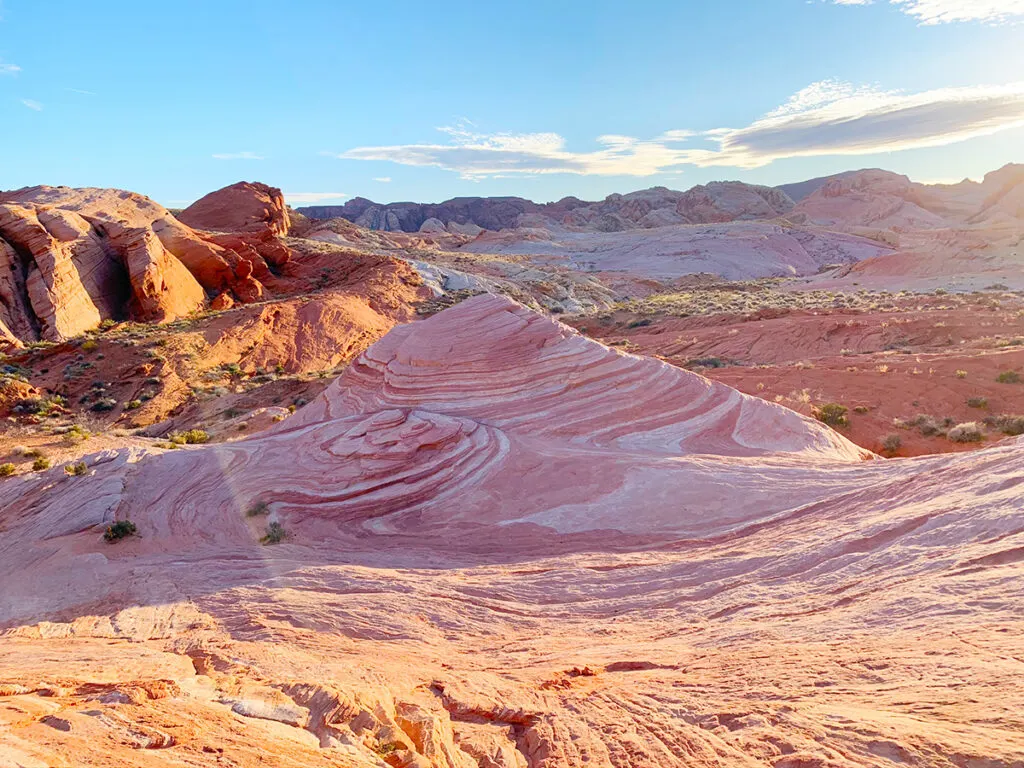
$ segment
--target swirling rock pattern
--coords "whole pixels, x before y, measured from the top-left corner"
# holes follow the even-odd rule
[[[813,454],[822,459],[847,460],[863,457],[863,451],[821,425],[787,410],[666,364],[613,351],[498,295],[478,296],[425,322],[398,327],[371,348],[313,404],[282,428],[391,407],[413,407],[469,417],[514,433],[563,440],[571,444],[673,455],[688,453],[749,456],[783,452]]]
[[[965,454],[890,461],[870,459],[824,426],[661,363],[616,353],[501,297],[484,296],[393,332],[368,350],[323,396],[271,430],[242,441],[170,451],[127,449],[89,456],[86,476],[68,477],[61,468],[0,482],[0,758],[21,765],[87,764],[97,754],[109,764],[225,763],[438,768],[625,768],[741,766],[778,768],[910,765],[1016,767],[1024,761],[1021,590],[1024,574],[1024,440]],[[114,519],[131,519],[138,534],[108,545],[100,534]],[[274,523],[284,535],[276,545],[260,543]]]

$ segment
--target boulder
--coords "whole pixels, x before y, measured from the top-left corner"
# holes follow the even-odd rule
[[[247,232],[260,233],[265,231],[277,236],[287,235],[289,228],[289,215],[281,190],[262,183],[242,181],[207,194],[182,211],[176,218],[192,228],[222,232]]]

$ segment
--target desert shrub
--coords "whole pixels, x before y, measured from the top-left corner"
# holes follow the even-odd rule
[[[265,536],[261,540],[262,543],[267,544],[277,544],[287,538],[287,534],[282,525],[278,522],[272,522],[268,525]]]
[[[706,357],[704,358],[697,358],[689,360],[684,366],[688,368],[693,367],[716,368],[725,367],[726,364],[720,359],[716,357]]]
[[[973,397],[967,399],[967,406],[974,408],[987,408],[988,404],[987,398],[983,397]]]
[[[385,758],[395,752],[402,748],[402,745],[396,742],[380,743],[374,750],[379,757]]]
[[[1024,434],[1024,416],[1020,415],[1008,415],[1004,414],[995,418],[994,423],[995,428],[1007,435],[1015,436]]]
[[[632,329],[641,327],[645,327],[649,326],[653,324],[653,320],[647,318],[631,321],[627,326],[628,329]]]
[[[243,372],[239,364],[235,363],[226,363],[221,366],[222,371],[226,373],[231,376],[241,376]]]
[[[93,339],[87,339],[81,344],[80,349],[84,352],[90,352],[95,351],[98,347],[98,343]]]
[[[941,433],[943,429],[943,423],[931,416],[922,414],[913,421],[913,425],[917,427],[921,435],[927,437],[936,435]]]
[[[0,464],[0,477],[8,477],[14,474],[16,470],[15,464],[8,462],[6,463]]]
[[[101,321],[98,328],[102,331],[108,330],[112,328],[117,324],[115,320],[107,318]]]
[[[64,470],[67,475],[72,476],[83,476],[87,474],[88,468],[85,462],[80,461],[66,465],[65,465]]]
[[[947,436],[951,441],[960,443],[975,442],[979,442],[983,440],[984,434],[981,425],[976,422],[966,422],[955,425],[948,431]]]
[[[12,412],[22,414],[36,414],[42,409],[43,398],[35,397],[19,399],[11,408]]]
[[[44,417],[50,417],[55,416],[63,410],[63,407],[66,403],[66,399],[59,395],[49,395],[42,397],[36,397],[24,398],[16,402],[12,408],[13,413],[26,414],[32,414]]]
[[[78,424],[74,424],[63,431],[63,441],[69,444],[73,444],[87,440],[91,435],[90,431]]]
[[[870,411],[869,407],[862,405],[858,405],[853,408],[854,412],[858,414],[865,414]]]
[[[955,373],[956,378],[961,379],[965,379],[969,373],[967,371],[962,369],[958,369]]]
[[[820,421],[832,427],[845,427],[849,425],[848,410],[846,406],[836,403],[826,403],[814,409],[814,416]]]
[[[114,542],[133,535],[137,534],[137,528],[135,524],[127,520],[122,520],[115,522],[106,528],[104,535],[104,539],[109,542]]]
[[[51,468],[51,460],[44,456],[40,456],[35,459],[32,465],[33,471],[41,471]]]
[[[253,517],[265,515],[269,513],[269,504],[265,501],[259,501],[250,506],[246,513],[246,517]]]
[[[1021,377],[1019,373],[1015,371],[1010,370],[1001,372],[996,378],[997,383],[1016,384],[1021,382]]]
[[[112,411],[118,405],[118,401],[116,399],[107,397],[109,398],[100,398],[93,403],[90,409],[95,412],[105,412]]]
[[[209,436],[206,431],[199,429],[191,429],[189,430],[172,432],[168,439],[173,443],[178,445],[191,444],[200,444],[205,443],[209,440]]]
[[[890,433],[883,438],[881,442],[883,450],[887,453],[894,453],[899,450],[902,445],[902,440],[900,435],[895,433]]]

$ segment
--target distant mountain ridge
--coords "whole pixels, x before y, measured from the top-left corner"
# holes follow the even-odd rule
[[[968,180],[950,185],[916,183],[905,176],[877,168],[853,170],[773,187],[730,181],[711,182],[680,191],[660,186],[624,194],[613,193],[600,201],[585,201],[571,195],[547,204],[513,196],[487,197],[457,197],[438,203],[397,202],[379,203],[359,196],[342,205],[303,206],[295,210],[312,220],[344,219],[366,229],[393,232],[449,233],[476,237],[482,230],[536,229],[610,233],[636,229],[649,229],[680,224],[705,224],[773,219],[795,215],[798,220],[830,225],[851,216],[864,218],[839,200],[831,205],[839,209],[821,218],[806,213],[821,208],[820,200],[856,196],[852,209],[862,208],[872,198],[871,207],[885,206],[881,199],[887,198],[891,205],[916,205],[919,214],[911,219],[937,227],[940,218],[961,222],[978,215],[984,199],[991,205],[1005,198],[1006,202],[997,207],[1012,218],[1016,215],[1015,193],[1010,191],[1019,187],[1023,166],[1011,163],[986,175],[982,183]],[[886,218],[875,210],[868,218],[880,220]]]
[[[461,197],[434,204],[403,202],[381,204],[358,196],[341,206],[309,206],[297,208],[298,212],[312,219],[343,218],[368,229],[406,232],[447,230],[474,235],[483,229],[495,231],[514,228],[552,225],[587,231],[612,232],[638,228],[652,228],[674,224],[698,224],[770,218],[787,213],[795,204],[786,193],[775,188],[731,181],[696,186],[686,191],[657,187],[625,194],[611,194],[602,201],[590,202],[569,196],[553,203],[537,203],[520,197]]]

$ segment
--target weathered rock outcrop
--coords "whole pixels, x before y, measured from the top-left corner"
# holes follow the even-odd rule
[[[941,216],[921,207],[918,187],[908,177],[881,170],[866,170],[850,175],[833,177],[795,206],[791,217],[795,221],[805,221],[821,225],[845,228],[907,229],[912,228],[934,228],[948,225]]]
[[[144,196],[119,190],[57,187],[34,187],[0,193],[0,335],[8,341],[59,340],[70,338],[110,318],[162,322],[182,316],[202,306],[207,296],[228,292],[241,301],[252,301],[262,296],[263,286],[253,274],[268,272],[268,264],[279,266],[288,260],[290,252],[269,231],[224,238],[197,233],[174,218],[167,210]]]
[[[262,183],[242,181],[212,192],[193,203],[177,215],[178,220],[193,228],[222,232],[241,232],[262,233],[266,231],[278,236],[287,235],[289,230],[289,215],[281,190]]]

